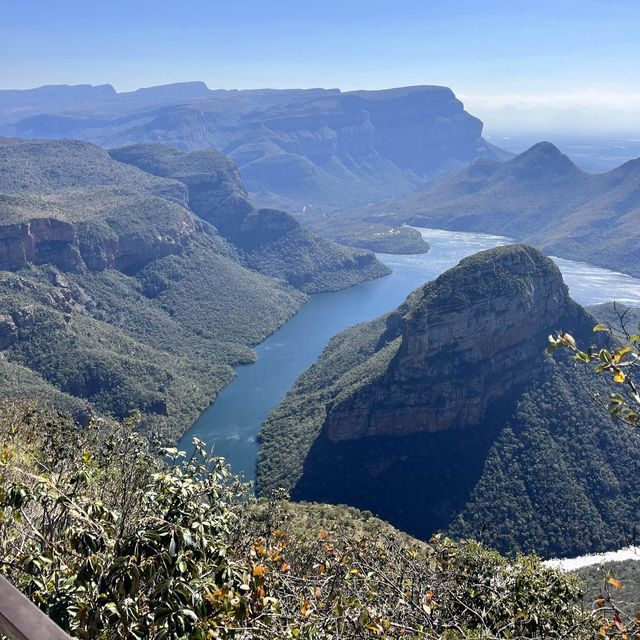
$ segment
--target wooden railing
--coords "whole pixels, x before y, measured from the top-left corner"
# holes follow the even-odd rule
[[[10,640],[70,640],[69,636],[61,630],[58,626],[2,576],[0,576],[0,635],[4,635]]]

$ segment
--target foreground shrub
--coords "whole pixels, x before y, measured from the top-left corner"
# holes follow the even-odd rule
[[[161,461],[135,432],[135,421],[122,424],[94,423],[81,431],[63,415],[25,405],[5,405],[0,422],[0,571],[72,636],[85,639],[261,638],[556,638],[623,637],[628,634],[612,603],[599,602],[601,612],[582,611],[578,579],[542,566],[538,558],[524,555],[510,561],[474,542],[457,543],[437,536],[428,545],[411,539],[370,516],[347,508],[291,504],[279,496],[257,502],[221,459],[209,454],[198,440],[192,456],[167,448]]]

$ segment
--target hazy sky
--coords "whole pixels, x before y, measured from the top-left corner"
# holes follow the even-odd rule
[[[203,80],[212,88],[299,87],[381,88],[414,84],[450,85],[470,111],[484,120],[489,130],[551,131],[556,130],[640,130],[640,0],[320,0],[184,0],[178,1],[152,0],[0,0],[0,88],[28,88],[44,84],[111,83],[120,91],[185,80]]]

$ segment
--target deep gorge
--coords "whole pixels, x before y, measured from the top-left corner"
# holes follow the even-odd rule
[[[427,254],[413,255],[378,254],[378,258],[394,271],[390,276],[363,283],[342,291],[316,295],[290,320],[256,348],[257,362],[236,368],[236,378],[218,395],[214,404],[207,408],[180,441],[179,446],[189,450],[192,437],[199,437],[214,447],[216,453],[228,459],[234,471],[243,473],[247,481],[255,478],[255,463],[259,449],[257,435],[261,424],[302,372],[314,362],[330,338],[348,326],[375,318],[399,305],[409,292],[453,266],[462,258],[482,250],[508,243],[508,238],[484,234],[421,229],[422,234],[432,247]],[[640,280],[586,264],[562,259],[556,259],[572,296],[582,305],[594,305],[614,299],[640,306]]]

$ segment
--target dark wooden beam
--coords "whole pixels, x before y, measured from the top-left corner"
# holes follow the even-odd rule
[[[9,640],[70,640],[69,636],[58,627],[54,622],[4,578],[0,575],[0,634],[4,634]]]

